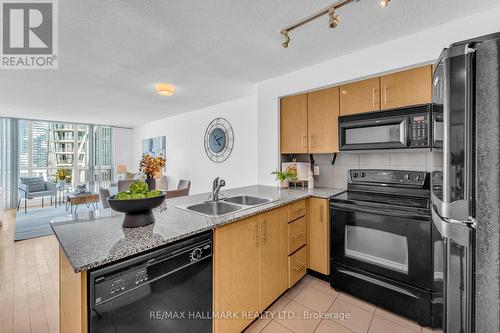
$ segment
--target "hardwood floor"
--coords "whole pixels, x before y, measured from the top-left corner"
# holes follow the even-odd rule
[[[58,291],[59,287],[58,266],[58,245],[55,235],[14,242],[13,238],[15,223],[15,210],[6,210],[0,232],[0,333],[49,332],[59,333],[59,320]]]

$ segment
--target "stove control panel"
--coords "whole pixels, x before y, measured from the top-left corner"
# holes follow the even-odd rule
[[[421,171],[388,170],[360,169],[352,169],[354,170],[349,170],[350,182],[355,183],[364,183],[387,184],[398,184],[416,186],[423,186],[428,176],[427,172]]]

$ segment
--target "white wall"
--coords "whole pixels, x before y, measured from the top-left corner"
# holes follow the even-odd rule
[[[133,130],[125,128],[113,128],[113,141],[114,147],[113,151],[114,155],[114,165],[123,164],[127,166],[127,170],[134,171],[136,170],[133,157]]]
[[[500,31],[500,8],[498,8],[453,21],[437,27],[375,46],[291,73],[264,81],[258,84],[257,90],[258,102],[258,183],[263,184],[274,184],[273,177],[268,174],[279,165],[279,138],[278,134],[279,122],[279,97],[315,89],[378,74],[419,64],[433,62],[439,55],[442,49],[451,43],[469,38]]]
[[[188,179],[192,181],[191,194],[211,191],[211,182],[215,177],[220,176],[226,180],[226,188],[230,188],[257,184],[257,108],[257,95],[252,95],[188,113],[160,120],[134,128],[134,165],[138,165],[141,154],[141,141],[146,138],[160,136],[166,136],[167,175],[169,188],[175,187],[179,179]],[[227,118],[234,130],[234,148],[230,157],[224,163],[215,163],[207,158],[204,148],[204,136],[207,125],[217,117]]]

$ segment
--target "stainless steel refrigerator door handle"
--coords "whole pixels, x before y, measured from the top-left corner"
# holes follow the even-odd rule
[[[469,238],[471,226],[469,223],[462,221],[458,221],[441,217],[438,213],[435,206],[433,206],[431,214],[433,223],[436,227],[440,233],[442,237],[453,240],[454,242],[466,247],[470,246],[470,238]]]

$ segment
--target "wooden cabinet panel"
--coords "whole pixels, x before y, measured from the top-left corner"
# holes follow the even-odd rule
[[[308,149],[308,144],[307,140],[308,136],[307,129],[307,94],[302,94],[300,95],[285,97],[281,99],[280,118],[280,131],[281,153],[307,153]]]
[[[338,142],[338,126],[339,104],[339,87],[331,87],[333,88],[324,89],[314,92],[308,94],[308,133],[309,153],[333,153],[339,151]]]
[[[340,115],[346,115],[379,111],[380,109],[380,78],[378,77],[360,81],[340,86]]]
[[[306,238],[307,240],[306,231],[306,217],[302,217],[288,224],[288,254],[291,254],[301,247],[306,244]]]
[[[260,278],[260,311],[264,310],[278,298],[287,288],[287,259],[288,255],[287,250],[287,212],[286,208],[280,208],[259,215],[260,223],[261,238],[259,246]]]
[[[309,254],[308,262],[309,268],[320,273],[327,275],[329,274],[329,265],[330,239],[329,235],[330,231],[329,214],[329,205],[327,199],[311,198],[309,200],[308,232],[309,238],[308,242]]]
[[[290,222],[299,218],[306,215],[306,200],[299,200],[288,205],[288,222]]]
[[[235,312],[239,314],[239,318],[224,319],[220,318],[214,318],[214,324],[215,332],[235,333],[241,332],[253,319],[241,317],[241,312],[259,312],[259,252],[258,248],[260,239],[259,230],[259,216],[250,218],[215,229],[214,236],[214,311],[219,313],[224,312]]]
[[[430,65],[425,66],[404,71],[386,75],[381,77],[381,110],[390,109],[400,107],[422,104],[431,103],[432,101],[432,66]]]
[[[289,271],[289,288],[296,284],[306,273],[307,269],[307,246],[304,246],[299,250],[292,255],[288,257]]]
[[[59,247],[59,318],[60,332],[87,332],[87,273],[85,272],[75,273],[73,268],[67,258],[62,247]]]

